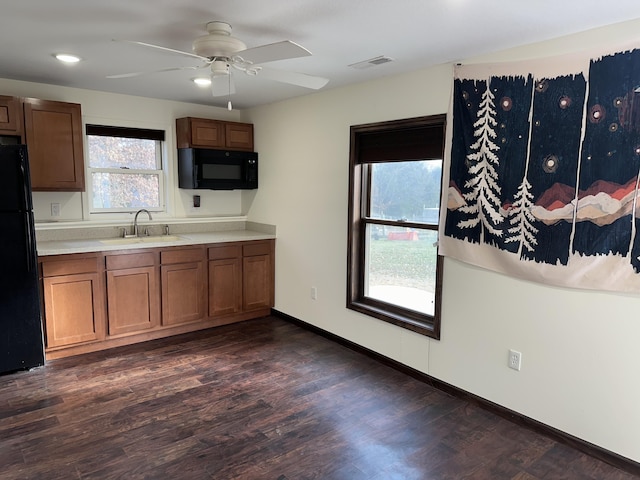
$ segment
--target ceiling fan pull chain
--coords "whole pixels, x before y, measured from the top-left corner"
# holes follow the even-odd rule
[[[229,72],[228,79],[228,94],[229,92],[228,101],[227,107],[229,111],[232,111],[232,105],[230,97],[231,95],[231,75]]]

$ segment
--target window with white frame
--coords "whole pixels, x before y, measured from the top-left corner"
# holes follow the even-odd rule
[[[163,165],[162,158],[162,144],[165,132],[160,130],[94,125],[86,125],[88,151],[88,180],[89,209],[90,213],[113,212],[132,212],[144,208],[151,211],[161,211],[165,210]]]

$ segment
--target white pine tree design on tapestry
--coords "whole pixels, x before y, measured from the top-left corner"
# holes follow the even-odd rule
[[[533,195],[530,193],[531,185],[526,178],[526,170],[525,177],[519,187],[517,192],[514,197],[514,202],[510,211],[511,215],[509,221],[512,227],[508,229],[508,233],[513,235],[505,239],[505,243],[520,241],[518,252],[519,257],[522,253],[523,248],[530,252],[534,252],[534,246],[538,244],[535,235],[539,230],[532,225],[536,220],[531,211],[533,205]]]
[[[497,125],[494,95],[490,89],[490,78],[486,84],[486,89],[482,96],[477,114],[478,120],[473,124],[475,141],[470,147],[471,153],[466,156],[469,165],[468,170],[471,177],[464,185],[465,189],[471,189],[463,195],[467,203],[459,209],[460,211],[470,215],[469,219],[461,221],[456,225],[460,228],[472,228],[480,224],[481,228],[480,242],[484,241],[485,231],[501,238],[503,233],[499,225],[505,220],[500,212],[500,201],[499,196],[501,189],[497,182],[498,176],[496,168],[499,164],[499,159],[496,153],[500,148],[493,141],[497,135],[495,129]]]

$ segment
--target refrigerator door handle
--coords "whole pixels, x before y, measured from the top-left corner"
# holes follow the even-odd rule
[[[34,259],[32,254],[33,248],[33,242],[31,228],[31,224],[29,215],[24,215],[25,229],[25,247],[26,255],[27,271],[30,272],[34,269]]]
[[[29,178],[27,173],[25,170],[25,163],[24,158],[22,152],[20,154],[21,161],[20,166],[21,182],[23,186],[23,208],[26,210],[31,210],[30,194],[29,187]]]

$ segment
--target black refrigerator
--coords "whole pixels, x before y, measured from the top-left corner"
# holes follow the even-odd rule
[[[38,281],[36,243],[27,150],[26,145],[0,145],[0,374],[36,367],[44,364],[44,347]]]

